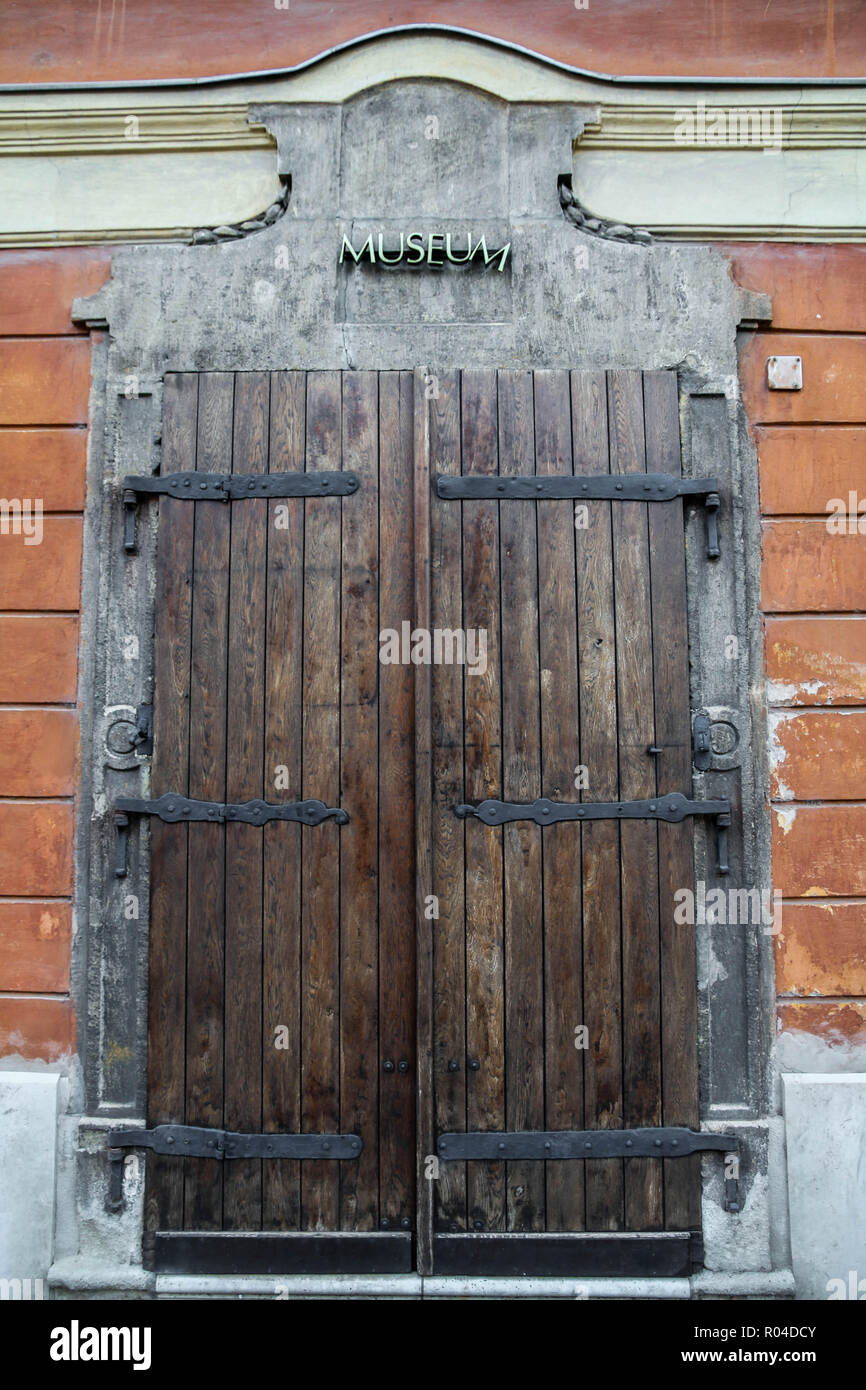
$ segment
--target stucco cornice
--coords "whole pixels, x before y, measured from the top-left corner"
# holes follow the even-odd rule
[[[606,221],[647,227],[657,236],[692,239],[862,240],[866,220],[866,83],[806,84],[658,81],[638,84],[569,68],[516,48],[442,26],[415,26],[343,46],[284,75],[262,74],[198,84],[0,89],[0,246],[190,239],[193,229],[237,225],[258,215],[279,197],[282,188],[273,137],[250,109],[291,103],[342,104],[383,83],[424,80],[456,82],[508,102],[569,103],[586,111],[583,131],[575,124],[574,189],[582,205]],[[753,112],[770,123],[770,145],[734,132],[734,118]],[[694,139],[683,138],[683,112],[700,113]]]

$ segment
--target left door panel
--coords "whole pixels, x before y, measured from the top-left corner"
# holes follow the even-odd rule
[[[170,793],[218,803],[320,801],[348,812],[349,823],[151,824],[151,873],[148,1125],[179,1123],[244,1133],[357,1134],[364,1145],[357,1159],[187,1159],[149,1154],[145,1225],[157,1268],[258,1270],[410,1268],[414,1200],[414,1028],[415,1018],[412,669],[379,665],[379,631],[399,627],[412,613],[412,377],[410,373],[175,374],[166,378],[162,471],[244,475],[351,470],[361,485],[346,497],[238,498],[229,502],[160,499],[156,585],[153,798]]]

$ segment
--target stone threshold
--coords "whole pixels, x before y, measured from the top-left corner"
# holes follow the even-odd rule
[[[796,1296],[791,1270],[763,1272],[701,1272],[689,1278],[516,1278],[398,1275],[367,1276],[347,1275],[237,1276],[187,1275],[158,1275],[136,1266],[106,1266],[78,1260],[60,1261],[49,1271],[48,1284],[53,1299],[143,1299],[176,1300],[247,1299],[283,1301],[348,1299],[381,1301],[554,1299],[575,1301],[610,1300],[651,1300],[674,1301],[729,1299],[790,1300]]]

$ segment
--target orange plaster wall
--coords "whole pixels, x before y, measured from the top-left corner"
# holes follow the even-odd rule
[[[384,6],[380,0],[280,0],[211,0],[207,7],[170,0],[72,0],[59,6],[52,0],[5,0],[0,83],[191,77],[289,67],[368,32],[410,24],[442,24],[504,39],[571,65],[602,73],[637,75],[725,75],[737,77],[862,76],[866,51],[866,9],[860,0],[627,0],[591,0],[580,8],[571,0],[395,0]]]
[[[75,1014],[69,997],[75,799],[79,785],[77,684],[82,537],[90,370],[90,341],[69,320],[72,298],[93,293],[109,275],[109,256],[103,249],[73,249],[0,252],[0,495],[8,499],[42,499],[43,543],[25,546],[22,535],[0,534],[0,1053],[52,1061],[75,1049]]]
[[[810,1031],[833,1042],[866,1038],[866,764],[862,751],[866,713],[866,535],[831,536],[825,523],[828,499],[862,489],[866,425],[866,247],[761,245],[727,247],[735,280],[773,295],[774,324],[753,337],[740,362],[744,397],[758,451],[764,533],[763,578],[765,646],[775,750],[772,780],[774,885],[783,893],[782,929],[776,942],[779,1027]],[[94,292],[110,273],[107,250],[71,249],[0,252],[0,496],[41,496],[45,514],[43,545],[24,547],[21,536],[0,537],[0,1051],[51,1060],[74,1046],[74,1016],[68,993],[78,732],[76,704],[82,527],[89,379],[89,340],[68,319],[72,298]],[[794,397],[766,389],[766,358],[793,351],[804,358],[804,391]]]
[[[783,895],[782,926],[776,941],[779,1028],[813,1032],[832,1044],[866,1040],[866,586],[866,520],[834,535],[826,524],[835,499],[866,498],[866,246],[791,246],[768,243],[728,248],[736,281],[773,296],[772,327],[753,336],[740,363],[745,403],[758,453],[763,529],[762,599],[770,711],[771,787],[774,885]],[[767,389],[767,358],[774,354],[801,355],[804,390],[794,393]]]

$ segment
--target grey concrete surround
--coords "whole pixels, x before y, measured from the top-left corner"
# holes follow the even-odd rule
[[[759,546],[756,465],[738,392],[737,337],[771,315],[768,300],[736,289],[722,255],[697,245],[640,244],[579,229],[562,215],[557,180],[571,174],[573,142],[583,127],[582,109],[561,104],[513,104],[446,81],[410,80],[369,90],[340,105],[280,105],[252,110],[278,138],[279,172],[292,182],[287,212],[262,229],[214,244],[137,246],[117,251],[110,284],[74,309],[76,318],[110,330],[94,350],[93,424],[84,551],[83,797],[79,819],[75,979],[83,1073],[62,1130],[54,1285],[59,1295],[83,1288],[109,1296],[183,1296],[183,1287],[156,1281],[140,1269],[141,1163],[127,1159],[126,1210],[117,1216],[104,1211],[108,1167],[103,1134],[112,1119],[144,1116],[148,897],[148,829],[133,828],[128,879],[114,878],[111,805],[116,796],[149,794],[148,759],[108,751],[109,727],[150,696],[156,505],[140,507],[138,555],[123,554],[121,479],[159,467],[162,379],[171,371],[478,367],[663,368],[679,370],[684,471],[722,478],[721,560],[706,560],[702,512],[686,516],[692,709],[711,713],[721,749],[707,772],[694,775],[696,796],[729,796],[736,809],[731,839],[731,886],[770,887],[758,587]],[[743,1142],[741,1215],[724,1214],[719,1161],[706,1162],[704,1208],[707,1273],[671,1296],[790,1296],[782,1121],[771,1088],[773,938],[759,926],[698,926],[702,1118],[707,1128],[738,1128]],[[341,238],[384,229],[388,246],[405,230],[453,232],[462,245],[467,228],[513,250],[504,272],[452,266],[440,271],[337,265]],[[696,876],[715,886],[714,846],[696,825]],[[138,919],[124,914],[128,895],[139,898]],[[130,634],[139,636],[139,659],[128,659]],[[726,655],[726,637],[738,637],[738,659]]]

